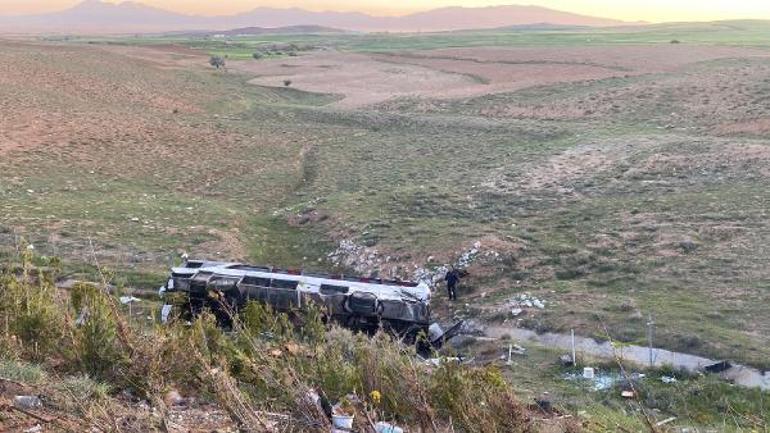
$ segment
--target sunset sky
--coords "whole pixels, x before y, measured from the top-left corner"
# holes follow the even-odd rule
[[[744,18],[761,19],[770,19],[770,0],[526,0],[522,1],[490,0],[207,0],[141,0],[142,3],[179,12],[206,15],[230,14],[250,10],[260,6],[283,7],[299,7],[311,10],[359,11],[379,15],[398,15],[446,6],[459,6],[474,7],[504,4],[533,4],[576,13],[633,21],[642,20],[653,22],[711,20]],[[0,15],[34,13],[61,10],[76,4],[80,0],[0,0]],[[120,0],[111,0],[114,4]]]

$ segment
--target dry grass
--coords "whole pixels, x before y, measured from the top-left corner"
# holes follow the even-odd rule
[[[80,286],[67,301],[56,297],[45,278],[32,277],[31,254],[23,254],[19,272],[4,274],[0,289],[0,311],[13,325],[0,334],[4,354],[1,384],[17,384],[12,388],[0,388],[1,396],[33,392],[44,396],[45,405],[33,414],[55,429],[95,429],[99,431],[171,431],[171,408],[163,397],[168,389],[180,389],[202,401],[211,401],[228,413],[231,422],[239,431],[258,432],[294,431],[313,432],[328,431],[330,424],[316,395],[334,402],[353,392],[362,397],[357,406],[359,428],[366,429],[368,423],[382,417],[429,431],[505,432],[537,430],[524,406],[519,403],[511,389],[494,370],[448,364],[433,370],[418,361],[413,350],[382,334],[372,339],[336,328],[326,335],[318,315],[305,312],[303,328],[286,327],[287,319],[254,305],[243,322],[236,318],[234,333],[224,334],[212,316],[204,315],[188,326],[178,322],[169,326],[142,327],[118,311],[115,299],[94,286]],[[5,408],[0,423],[7,428],[24,425],[24,413]],[[43,362],[45,372],[23,365],[30,361]],[[134,396],[141,401],[137,406],[124,396]],[[374,390],[384,397],[372,398]]]

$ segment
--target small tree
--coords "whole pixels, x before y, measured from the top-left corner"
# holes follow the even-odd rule
[[[210,65],[215,67],[217,69],[223,68],[227,65],[224,58],[220,56],[214,55],[215,56],[211,56],[209,61]]]
[[[260,52],[254,52],[252,55],[252,57],[256,60],[258,60],[264,57],[264,54]]]
[[[287,79],[283,81],[284,86],[288,87],[291,86],[292,82],[292,80]]]

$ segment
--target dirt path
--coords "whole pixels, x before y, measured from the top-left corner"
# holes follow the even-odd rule
[[[621,348],[614,348],[610,342],[598,342],[591,338],[576,336],[575,341],[576,353],[609,360],[620,358],[627,362],[642,366],[650,366],[650,348],[632,345],[625,345]],[[546,333],[540,334],[528,329],[499,326],[493,326],[486,329],[486,336],[494,338],[500,338],[504,336],[510,336],[513,341],[524,341],[571,352],[572,344],[571,336],[566,334]],[[660,367],[668,366],[678,369],[683,369],[690,372],[702,371],[704,367],[721,361],[693,355],[656,348],[652,348],[653,367]],[[733,364],[731,368],[719,374],[722,378],[741,386],[766,390],[770,390],[770,372],[762,372],[756,369],[738,364]]]

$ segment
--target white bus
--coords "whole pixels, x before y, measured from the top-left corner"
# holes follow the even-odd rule
[[[226,303],[228,308],[236,311],[250,301],[264,302],[278,311],[296,311],[311,302],[321,307],[325,317],[351,329],[372,333],[381,328],[409,341],[414,341],[421,331],[427,336],[431,322],[430,302],[431,294],[429,286],[423,282],[419,283],[316,273],[237,263],[199,260],[187,260],[182,266],[172,268],[172,273],[162,291],[189,294],[188,314],[194,315],[207,307],[221,318],[222,300]]]

